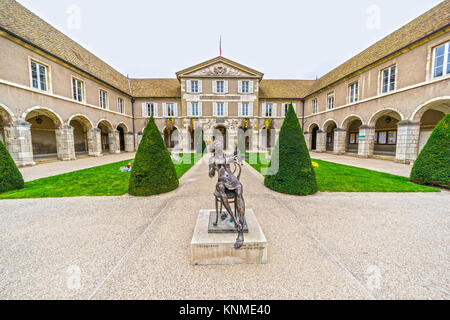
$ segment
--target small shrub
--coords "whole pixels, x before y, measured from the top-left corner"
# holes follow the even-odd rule
[[[439,123],[434,130],[425,146],[418,157],[413,167],[411,175],[411,181],[418,184],[425,185],[439,186],[446,188],[450,188],[450,114],[447,114]]]
[[[24,188],[24,181],[22,175],[18,169],[14,161],[10,155],[4,144],[0,141],[0,193],[3,193],[9,191],[20,189]]]
[[[279,134],[279,138],[272,154],[271,164],[274,168],[278,167],[278,172],[273,172],[269,171],[265,179],[265,186],[275,191],[282,193],[296,195],[308,195],[315,194],[318,190],[315,174],[310,156],[301,127],[292,105],[290,105],[287,115]]]
[[[177,177],[176,171],[169,152],[156,125],[153,116],[144,131],[144,133],[135,158],[131,173],[129,184],[129,194],[136,196],[150,196],[169,192],[175,190],[179,185],[179,181]]]

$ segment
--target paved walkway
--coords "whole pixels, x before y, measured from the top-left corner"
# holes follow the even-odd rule
[[[66,173],[89,168],[108,164],[126,160],[133,159],[136,153],[122,153],[120,154],[107,154],[101,157],[87,157],[72,161],[57,161],[45,163],[42,163],[32,167],[25,167],[20,169],[25,181],[32,181],[38,179]]]
[[[336,155],[329,153],[319,153],[311,152],[311,157],[315,159],[327,161],[336,163],[358,167],[376,171],[384,172],[392,174],[406,177],[410,177],[412,167],[413,166],[394,162],[389,160],[371,159],[364,159],[356,157],[343,155]]]
[[[199,210],[214,207],[212,192],[216,180],[207,178],[207,165],[203,163],[196,166],[181,179],[180,189],[168,194],[148,198],[112,197],[1,201],[0,238],[0,299],[216,299],[371,299],[375,298],[398,299],[450,299],[450,293],[450,231],[449,193],[415,194],[332,194],[322,193],[308,197],[295,197],[278,194],[264,188],[261,176],[248,166],[242,171],[247,207],[254,210],[269,243],[268,265],[212,266],[202,267],[190,265],[190,244]]]

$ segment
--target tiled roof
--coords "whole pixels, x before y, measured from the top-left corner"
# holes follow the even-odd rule
[[[180,83],[178,79],[131,79],[131,83],[132,95],[135,97],[144,97],[151,98],[149,97],[160,98],[181,98],[181,88]]]
[[[0,26],[10,32],[67,62],[99,79],[124,92],[129,93],[128,79],[106,63],[46,22],[14,0],[0,0]]]
[[[264,99],[265,98],[296,98],[300,99],[304,97],[308,91],[315,81],[316,80],[262,80],[260,84],[260,88],[259,97]]]
[[[450,0],[446,0],[406,25],[381,40],[320,78],[314,84],[309,90],[308,95],[313,94],[322,89],[336,82],[345,77],[349,76],[353,73],[376,62],[422,38],[427,36],[444,27],[449,25],[450,19]]]

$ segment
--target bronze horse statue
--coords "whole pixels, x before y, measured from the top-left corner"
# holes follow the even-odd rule
[[[209,146],[209,151],[215,154],[210,158],[209,169],[209,175],[212,179],[218,171],[218,182],[216,186],[216,194],[227,211],[232,218],[238,234],[235,245],[234,244],[235,249],[239,249],[243,246],[244,242],[245,210],[245,202],[243,196],[243,186],[240,181],[242,170],[241,166],[238,162],[238,151],[231,155],[228,155],[223,152],[223,145],[220,141],[216,140]],[[230,198],[235,197],[235,211],[234,213],[230,205]],[[239,173],[237,177],[234,175],[238,167],[239,169]],[[231,164],[234,164],[234,171],[231,170]]]

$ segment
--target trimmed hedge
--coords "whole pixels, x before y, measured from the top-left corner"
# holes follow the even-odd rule
[[[24,188],[24,182],[23,177],[9,153],[4,145],[0,140],[0,193]]]
[[[275,191],[282,193],[296,195],[309,195],[314,194],[318,191],[318,187],[315,174],[310,156],[302,130],[299,121],[292,105],[291,104],[280,132],[279,137],[272,155],[271,166],[274,169],[269,169],[268,174],[265,178],[265,186]],[[278,163],[278,171],[275,172],[277,165]]]
[[[450,114],[447,114],[438,124],[432,133],[426,145],[418,157],[412,170],[411,177],[411,181],[418,184],[425,185],[439,186],[446,188],[450,188]]]
[[[179,182],[171,156],[156,125],[153,116],[144,131],[142,139],[135,157],[129,182],[129,194],[136,196],[151,196],[169,192],[178,188]]]

